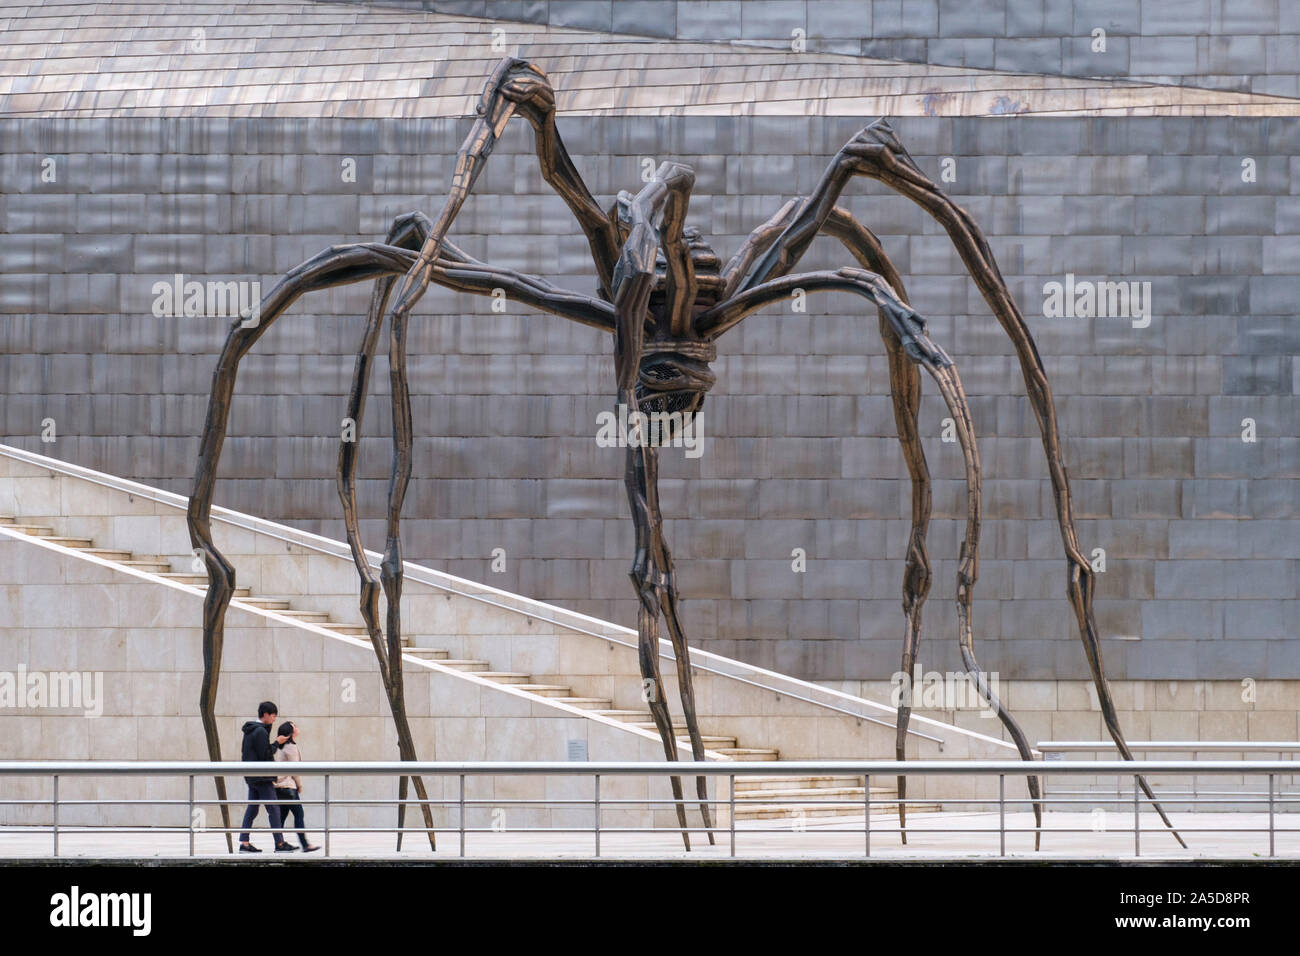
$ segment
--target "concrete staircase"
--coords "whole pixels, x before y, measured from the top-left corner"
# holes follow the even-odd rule
[[[739,778],[736,783],[736,821],[767,821],[862,815],[865,796],[861,778],[825,776],[763,776]],[[617,709],[610,698],[589,695],[569,685],[539,680],[529,673],[493,670],[489,660],[452,658],[447,650],[419,644],[422,638],[408,634],[403,637],[404,658],[433,661],[444,667],[473,673],[479,678],[510,686],[515,690],[564,703],[653,733],[656,729],[648,710]],[[171,558],[94,545],[92,538],[59,535],[53,527],[1,514],[0,523],[8,530],[41,539],[122,566],[202,590],[207,588],[207,574],[173,570]],[[327,612],[295,607],[295,598],[252,594],[248,586],[238,586],[231,604],[258,608],[349,636],[365,637],[368,633],[362,624],[332,620]],[[703,744],[713,759],[779,761],[778,749],[741,743],[735,736],[723,734],[703,734]],[[891,787],[871,787],[872,799],[889,800],[897,794]],[[689,747],[688,731],[683,724],[674,724],[678,742]],[[938,804],[909,805],[911,812],[940,809]],[[872,808],[873,813],[896,813],[892,803]]]

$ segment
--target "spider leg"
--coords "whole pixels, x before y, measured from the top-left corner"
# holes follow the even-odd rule
[[[1020,727],[1003,705],[989,684],[975,657],[971,613],[974,586],[977,575],[981,508],[981,469],[968,403],[955,364],[944,367],[928,368],[938,387],[953,418],[965,462],[968,512],[966,535],[960,547],[957,596],[960,653],[967,671],[974,680],[978,689],[1007,729],[1023,759],[1029,761],[1033,759],[1032,750]],[[1042,809],[1040,783],[1037,776],[1029,776],[1027,780],[1035,819],[1035,850],[1040,848],[1042,825]]]
[[[903,608],[906,622],[900,673],[906,675],[896,721],[896,760],[906,760],[906,737],[912,709],[911,689],[921,634],[922,609],[932,581],[926,541],[932,502],[930,476],[918,430],[921,381],[919,370],[907,359],[900,338],[882,312],[879,325],[887,353],[896,428],[911,481],[912,520],[903,581]],[[865,269],[879,274],[895,291],[902,302],[909,302],[901,278],[875,235],[843,209],[835,206],[825,224],[825,231],[842,242]],[[752,233],[723,271],[725,295],[733,294],[757,258],[767,252],[806,205],[806,198],[788,201],[778,213]],[[896,781],[901,840],[906,845],[906,810],[907,776],[899,775]],[[786,274],[797,262],[805,246],[783,259],[772,271]]]
[[[994,694],[974,656],[971,606],[977,571],[977,552],[981,518],[980,463],[967,401],[955,365],[943,349],[930,340],[924,320],[895,294],[888,282],[875,273],[857,268],[781,277],[750,288],[702,314],[696,323],[703,333],[716,336],[742,321],[747,316],[763,306],[794,296],[796,288],[811,291],[848,291],[864,296],[876,304],[883,325],[887,325],[909,361],[925,368],[937,385],[954,420],[965,463],[967,490],[967,525],[959,565],[957,588],[960,648],[964,664],[976,682],[976,686],[1005,725],[1024,760],[1033,760],[1032,751],[1020,727]],[[1041,802],[1038,776],[1028,776],[1028,786],[1037,823],[1036,836],[1041,830]]]
[[[214,762],[221,759],[220,734],[215,715],[224,640],[224,615],[235,590],[235,568],[213,542],[211,512],[221,450],[224,444],[240,362],[265,332],[299,297],[308,292],[371,279],[390,278],[406,274],[417,257],[411,250],[378,242],[330,247],[296,267],[279,280],[261,302],[254,321],[236,320],[230,329],[215,367],[187,516],[191,544],[204,560],[209,583],[204,602],[203,647],[204,672],[199,704],[209,756]],[[455,290],[487,295],[497,288],[504,289],[506,297],[596,328],[613,330],[613,309],[608,303],[557,288],[540,279],[475,262],[448,243],[444,254],[432,263],[432,281]],[[215,779],[225,829],[230,830],[224,777]],[[228,850],[233,851],[233,842],[227,833]]]
[[[360,538],[357,516],[355,475],[359,448],[359,439],[373,357],[383,322],[385,306],[394,281],[394,276],[385,276],[376,280],[355,367],[346,416],[352,421],[353,437],[340,440],[337,482],[349,546],[361,581],[360,610],[374,650],[397,730],[399,749],[403,760],[417,760],[413,737],[406,712],[399,651],[396,668],[386,647],[378,616],[379,583],[374,574]],[[419,243],[427,233],[428,219],[421,213],[413,213],[397,218],[387,238],[389,244],[407,248]],[[437,851],[432,812],[422,777],[416,776],[413,781],[421,806],[431,849]],[[396,850],[401,851],[404,833],[408,777],[401,776],[399,782]]]
[[[682,222],[694,174],[687,166],[666,162],[628,205],[629,232],[613,274],[615,325],[615,370],[619,403],[632,412],[639,411],[636,389],[650,295],[654,288],[656,252],[662,247],[668,262],[665,291],[670,302],[677,299],[684,303],[683,322],[689,314],[690,298],[684,297],[694,281],[685,244],[681,241]],[[705,757],[696,719],[688,653],[676,611],[676,592],[668,553],[662,542],[662,523],[657,494],[657,451],[649,445],[650,436],[642,434],[628,449],[625,483],[636,528],[636,555],[630,575],[642,604],[637,618],[642,678],[653,683],[654,697],[649,704],[668,759],[677,760],[677,743],[663,690],[658,661],[658,618],[662,608],[658,594],[671,592],[673,613],[668,624],[677,656],[677,668],[693,755],[698,760]],[[690,850],[680,778],[672,777],[672,783],[684,844]],[[702,814],[711,832],[706,781],[698,779]]]
[[[193,548],[202,554],[210,582],[204,599],[203,646],[204,675],[200,690],[199,708],[210,759],[221,760],[220,734],[215,715],[224,640],[224,617],[235,588],[235,568],[213,544],[210,516],[220,451],[224,442],[239,362],[272,323],[290,304],[307,291],[362,280],[387,271],[402,271],[406,266],[377,243],[331,248],[301,264],[281,279],[261,302],[255,323],[240,319],[233,323],[214,372],[193,489],[187,510],[187,523]],[[225,830],[231,830],[224,777],[214,778]],[[226,833],[228,852],[234,851],[230,832]]]
[[[536,148],[544,179],[556,190],[574,214],[589,241],[602,292],[608,296],[612,287],[614,264],[619,251],[618,232],[591,195],[574,166],[555,126],[555,94],[545,73],[526,61],[508,57],[502,59],[485,87],[477,108],[478,117],[458,152],[452,181],[444,206],[425,239],[417,259],[399,285],[394,313],[407,314],[426,290],[431,279],[431,269],[452,224],[466,200],[511,117],[519,112],[534,127]]]
[[[737,252],[722,270],[723,290],[721,298],[725,299],[734,294],[757,258],[765,253],[780,236],[801,208],[801,200],[791,199],[765,223],[757,228],[750,234]]]
[[[659,597],[661,572],[657,570],[651,552],[652,524],[649,507],[650,487],[647,481],[647,461],[655,449],[629,445],[626,456],[625,483],[634,522],[636,541],[634,562],[629,574],[640,600],[638,615],[639,664],[643,680],[643,694],[661,738],[667,760],[677,760],[677,744],[660,668],[658,625],[661,608]],[[673,775],[670,779],[681,834],[686,850],[691,850],[681,777]],[[689,672],[688,663],[678,659],[678,673]]]
[[[1096,583],[1095,574],[1080,547],[1074,523],[1072,501],[1051,389],[1038,350],[1023,316],[1008,289],[984,235],[971,217],[919,169],[887,121],[882,118],[864,128],[841,149],[828,167],[813,194],[745,284],[745,288],[761,283],[788,257],[800,255],[832,213],[836,198],[854,175],[876,179],[920,205],[944,227],[985,300],[1014,345],[1026,385],[1027,394],[1039,426],[1055,500],[1057,517],[1068,565],[1066,594],[1073,610],[1106,727],[1123,759],[1133,760],[1121,727],[1107,679],[1093,607]],[[1186,846],[1143,776],[1137,780],[1158,814],[1182,847]]]
[[[904,692],[899,704],[896,725],[896,760],[906,760],[906,737],[912,709],[913,679],[922,631],[922,610],[931,585],[931,570],[926,544],[926,540],[932,505],[930,473],[920,438],[918,421],[921,387],[920,373],[915,364],[907,360],[900,338],[882,312],[878,326],[887,352],[894,417],[901,447],[911,482],[912,518],[902,586],[905,633],[901,664]],[[843,208],[836,206],[825,226],[826,233],[840,240],[865,270],[879,274],[894,290],[903,304],[909,302],[901,277],[876,236]],[[902,842],[906,845],[906,798],[907,776],[897,777],[898,809]]]
[[[658,448],[647,446],[643,449],[642,468],[638,476],[643,482],[640,489],[644,496],[649,536],[648,542],[654,565],[659,569],[660,584],[659,588],[660,604],[675,655],[679,694],[694,760],[703,762],[706,758],[698,723],[689,655],[689,648],[680,619],[677,588],[673,563],[663,530],[663,522],[658,493]],[[696,787],[700,810],[710,845],[715,844],[706,777],[696,776]]]

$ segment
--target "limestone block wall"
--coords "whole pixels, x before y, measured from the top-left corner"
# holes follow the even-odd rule
[[[983,226],[1036,337],[1054,387],[1084,548],[1106,550],[1096,605],[1109,673],[1117,680],[1300,680],[1296,571],[1300,542],[1294,300],[1300,215],[1293,165],[1300,129],[1295,119],[906,119],[896,125],[920,165],[935,177],[954,159],[951,193]],[[380,238],[398,213],[436,209],[466,124],[461,121],[4,120],[0,204],[0,441],[188,494],[210,378],[227,319],[155,317],[153,284],[174,277],[271,281],[307,257],[342,240]],[[910,495],[895,436],[883,351],[859,302],[839,296],[808,300],[807,313],[769,309],[720,340],[719,383],[705,404],[706,452],[699,460],[664,454],[663,501],[692,643],[725,656],[812,680],[884,680],[898,668],[902,630],[900,592]],[[435,290],[423,300],[409,340],[417,447],[403,535],[413,561],[631,626],[637,603],[626,574],[633,548],[618,451],[596,446],[597,415],[613,404],[611,344],[601,332]],[[855,183],[844,202],[880,234],[937,338],[957,359],[971,397],[985,470],[986,520],[974,614],[980,662],[1006,680],[1085,680],[1087,671],[1064,596],[1065,570],[1036,429],[1010,348],[937,226],[907,201]],[[334,475],[339,429],[369,290],[357,286],[307,296],[261,340],[242,371],[216,500],[237,509],[341,539]],[[640,182],[642,158],[680,157],[697,168],[691,215],[725,257],[790,195],[806,191],[863,118],[563,118],[561,125],[577,164],[601,201]],[[585,244],[538,173],[525,128],[511,126],[453,232],[469,252],[585,291],[593,285]],[[963,490],[957,445],[942,441],[942,403],[927,395],[921,428],[935,480],[934,590],[926,611],[925,669],[959,670],[952,596]],[[1044,316],[1044,285],[1067,279],[1151,282],[1152,320]],[[362,510],[366,540],[380,543],[389,454],[385,367],[381,357],[362,445]],[[804,262],[811,270],[849,261],[830,240],[819,240]],[[41,182],[43,157],[60,158],[59,181]],[[340,162],[357,159],[358,181],[341,181]],[[795,548],[807,554],[807,573],[793,570]]]
[[[6,625],[0,628],[0,659],[10,671],[20,661],[30,672],[79,670],[103,675],[102,714],[46,708],[5,708],[0,759],[182,760],[207,758],[196,704],[202,669],[198,620],[203,599],[196,592],[132,577],[118,569],[0,534],[0,594]],[[303,754],[325,760],[395,760],[398,756],[390,716],[368,644],[274,623],[264,616],[236,608],[229,612],[217,717],[225,732],[223,753],[238,760],[239,728],[264,698],[277,701],[282,717],[301,724]],[[540,705],[486,682],[430,667],[407,664],[407,697],[416,744],[422,758],[444,760],[565,759],[567,740],[584,740],[593,759],[647,760],[663,754],[657,740]],[[186,781],[126,777],[64,779],[60,799],[186,799]],[[65,808],[59,819],[65,824],[186,825],[188,809],[113,806]],[[490,826],[493,809],[506,809],[506,826],[589,826],[590,812],[542,808],[481,806],[466,817],[469,826]],[[500,800],[557,795],[573,782],[538,778],[475,778],[466,792],[470,799]],[[333,780],[332,796],[339,799],[391,798],[396,783],[340,777]],[[395,817],[391,809],[339,806],[331,814],[337,826],[391,826]],[[609,797],[670,797],[667,787],[623,777],[609,782]],[[49,798],[48,779],[5,780],[5,792],[15,799]],[[2,823],[49,823],[48,805],[30,808],[4,807]],[[602,818],[611,825],[644,825],[645,812],[612,809]],[[219,820],[211,780],[200,780],[197,792],[209,821]],[[456,800],[459,782],[450,778],[430,787],[435,799]],[[455,825],[455,812],[439,808],[437,825]],[[242,779],[227,779],[233,800],[244,796]],[[320,798],[319,780],[307,780],[310,790]]]
[[[102,673],[110,695],[102,717],[0,708],[0,759],[205,759],[197,710],[202,597],[195,589],[159,582],[10,533],[0,538],[0,670],[91,670]],[[528,673],[543,683],[563,683],[582,696],[609,697],[618,709],[644,709],[634,634],[623,628],[418,568],[408,568],[402,615],[415,645],[445,649],[452,657],[488,660],[494,670]],[[396,759],[390,720],[369,643],[274,619],[274,615],[232,607],[228,614],[219,717],[230,724],[234,748],[245,709],[268,697],[328,746],[312,746],[309,755],[323,759]],[[424,760],[565,760],[569,740],[586,741],[590,760],[662,760],[658,735],[557,703],[542,705],[487,680],[407,660],[408,695],[418,751]],[[701,651],[692,659],[702,732],[737,736],[742,746],[776,748],[784,759],[883,758],[893,755],[893,709],[878,702],[849,697]],[[0,511],[52,526],[61,534],[93,538],[96,545],[164,556],[179,570],[189,563],[182,498],[0,449]],[[254,594],[289,595],[295,609],[328,610],[333,620],[361,623],[356,607],[357,578],[345,545],[235,515],[215,516],[214,538]],[[1014,750],[981,727],[970,731],[918,716],[908,752],[913,759],[1012,758]],[[956,776],[915,782],[911,795],[936,799],[993,795],[995,783]],[[479,795],[538,796],[578,782],[535,777],[476,781]],[[681,720],[676,673],[665,641],[665,680],[671,711]],[[176,738],[153,754],[151,736],[174,717]],[[556,827],[581,811],[557,810],[525,817]],[[101,793],[139,793],[146,783],[112,780]],[[629,780],[614,785],[621,796],[659,792]],[[605,822],[648,817],[631,808],[601,817]],[[23,792],[48,795],[48,781],[31,781]],[[490,825],[493,807],[484,807],[472,825]],[[375,792],[356,779],[345,792]],[[672,813],[659,810],[652,817],[670,826]],[[167,793],[185,796],[180,779]],[[362,818],[387,820],[378,809]],[[355,685],[356,701],[340,701]]]
[[[1226,681],[1120,681],[1111,682],[1119,716],[1128,737],[1134,740],[1185,740],[1300,741],[1297,707],[1300,698],[1300,682],[1272,680],[1238,682]],[[1109,740],[1092,683],[1083,681],[1009,681],[998,685],[999,696],[1014,713],[1030,741]],[[996,734],[997,720],[986,718],[974,708],[921,708],[916,712],[978,732]],[[843,682],[830,685],[847,693],[865,695],[877,700],[888,700],[891,688],[887,682]]]

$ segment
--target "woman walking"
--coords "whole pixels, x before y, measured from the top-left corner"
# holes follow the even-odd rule
[[[284,802],[281,808],[281,817],[286,821],[291,813],[294,820],[294,824],[303,852],[313,852],[320,847],[310,844],[304,829],[305,823],[303,807],[299,801],[302,788],[300,777],[287,773],[274,780],[276,799]],[[285,741],[278,745],[273,758],[277,761],[293,762],[302,760],[297,744],[298,728],[291,722],[284,722],[279,729],[279,737]]]

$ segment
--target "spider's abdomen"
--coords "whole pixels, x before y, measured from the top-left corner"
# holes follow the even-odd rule
[[[697,340],[651,339],[644,344],[639,366],[635,393],[638,409],[645,414],[666,413],[679,413],[684,416],[696,413],[702,407],[705,395],[717,380],[709,365],[716,357],[716,348],[712,342]]]

